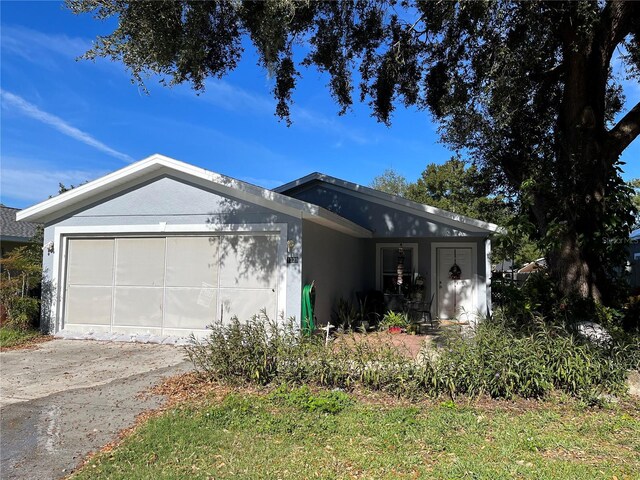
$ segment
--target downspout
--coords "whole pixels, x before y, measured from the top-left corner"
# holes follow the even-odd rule
[[[491,279],[492,275],[491,266],[491,239],[489,235],[485,239],[485,273],[486,295],[487,318],[491,318],[492,314],[491,289]]]

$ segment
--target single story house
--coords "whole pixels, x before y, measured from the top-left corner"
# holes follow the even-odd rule
[[[330,321],[333,306],[340,297],[353,299],[356,293],[371,290],[398,293],[398,276],[407,290],[418,275],[425,279],[426,299],[434,295],[433,315],[443,318],[483,315],[490,311],[490,234],[499,230],[497,226],[418,203],[315,172],[272,191],[157,154],[19,212],[17,219],[44,223],[44,270],[53,295],[46,302],[42,323],[51,332],[99,332],[177,336],[206,334],[206,326],[216,319],[248,318],[263,309],[271,318],[300,318],[303,286],[314,281],[316,293],[315,316],[320,324]]]

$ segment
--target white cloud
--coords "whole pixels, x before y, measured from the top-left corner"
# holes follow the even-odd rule
[[[20,113],[52,127],[61,133],[78,141],[123,161],[129,163],[135,161],[132,157],[110,147],[96,139],[89,134],[74,127],[59,117],[41,110],[21,97],[10,92],[0,89],[0,95],[3,101],[2,106],[8,109],[12,107]]]
[[[196,97],[228,111],[246,114],[253,114],[274,116],[276,103],[272,97],[249,91],[241,87],[222,80],[208,80],[205,85],[205,92]],[[361,131],[346,126],[335,118],[330,118],[312,110],[294,104],[291,108],[291,118],[293,122],[293,127],[318,130],[361,145],[370,143],[370,139]]]
[[[222,80],[208,80],[205,85],[206,89],[199,97],[206,101],[229,111],[249,113],[273,114],[275,111],[275,101],[269,97],[251,92]]]
[[[50,196],[58,195],[60,182],[67,186],[80,184],[102,176],[105,172],[99,171],[65,170],[50,169],[36,164],[28,160],[23,160],[18,163],[24,166],[13,166],[6,168],[3,165],[2,172],[1,185],[2,203],[20,207],[19,203],[35,203],[45,200]]]
[[[91,40],[59,34],[50,34],[19,26],[3,25],[1,35],[2,54],[18,56],[30,62],[51,67],[56,65],[51,58],[51,53],[70,59],[74,59],[86,52],[91,46]]]
[[[324,116],[306,108],[300,107],[293,105],[291,114],[293,122],[299,122],[303,126],[321,130],[334,135],[342,139],[347,139],[356,144],[363,145],[370,143],[369,138],[357,129],[353,129],[346,126],[335,119]],[[341,147],[343,142],[339,142]]]

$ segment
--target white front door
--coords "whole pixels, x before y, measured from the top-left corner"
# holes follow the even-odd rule
[[[437,261],[437,310],[439,319],[454,319],[464,321],[473,320],[475,309],[473,281],[474,275],[472,249],[468,247],[456,248],[441,247],[436,249]]]

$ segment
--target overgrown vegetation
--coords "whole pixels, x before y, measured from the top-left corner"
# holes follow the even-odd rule
[[[586,299],[573,295],[564,296],[560,294],[554,280],[543,270],[530,275],[522,285],[509,281],[492,281],[492,298],[495,304],[504,310],[503,318],[508,318],[510,327],[514,329],[527,329],[530,324],[539,324],[542,318],[548,324],[570,329],[579,321],[590,321],[600,324],[616,336],[625,336],[625,333],[638,335],[640,331],[640,301],[635,297],[628,297],[626,303],[620,298],[621,308],[608,307],[591,299]]]
[[[627,368],[640,369],[640,346],[637,342],[613,341],[605,345],[595,345],[558,327],[531,323],[526,330],[513,330],[507,320],[494,319],[481,324],[472,337],[451,333],[443,340],[443,347],[431,352],[425,351],[416,361],[385,341],[371,342],[359,341],[357,335],[345,335],[327,347],[319,336],[308,338],[301,335],[292,321],[277,323],[261,314],[246,323],[235,319],[229,324],[215,323],[209,337],[188,347],[188,353],[197,370],[208,379],[231,384],[267,384],[315,385],[323,387],[351,389],[357,386],[412,398],[423,396],[474,396],[485,394],[495,398],[530,397],[539,398],[557,390],[594,403],[604,393],[619,394],[624,391]]]
[[[0,259],[0,304],[6,313],[6,326],[18,330],[27,330],[34,327],[38,324],[40,309],[39,291],[42,274],[42,259],[39,245],[34,244],[13,249]]]
[[[80,479],[98,478],[121,479],[193,478],[240,479],[273,478],[299,479],[318,478],[334,479],[351,478],[399,479],[404,478],[542,479],[633,478],[640,469],[640,422],[633,411],[597,410],[548,404],[525,405],[520,407],[499,403],[491,408],[464,406],[448,401],[394,406],[382,402],[362,403],[343,392],[284,387],[271,394],[259,394],[242,391],[228,394],[220,400],[210,398],[198,406],[183,404],[145,423],[119,446],[96,456],[73,478]]]

